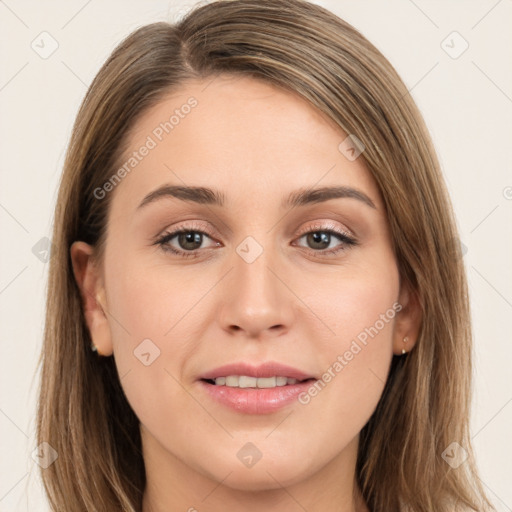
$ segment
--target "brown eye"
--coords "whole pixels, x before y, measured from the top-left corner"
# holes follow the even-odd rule
[[[179,246],[183,249],[188,251],[193,250],[199,249],[202,243],[203,234],[199,232],[189,231],[181,232],[176,235]]]
[[[307,249],[316,256],[327,256],[336,254],[347,249],[352,246],[357,245],[356,239],[338,228],[332,223],[323,224],[318,223],[309,227],[309,230],[304,230],[297,240],[304,240],[304,243],[298,243],[299,247],[303,247]]]
[[[328,248],[330,244],[331,240],[331,234],[327,232],[323,232],[315,231],[317,232],[312,232],[306,235],[305,235],[310,248],[316,249],[323,250]]]
[[[212,247],[221,245],[217,242],[213,242],[212,238],[207,232],[191,227],[183,227],[174,231],[165,233],[153,243],[159,245],[163,250],[184,257],[197,257],[202,249],[208,249]],[[202,247],[205,243],[206,239],[212,240],[213,243],[206,247]]]
[[[353,238],[345,233],[336,229],[328,228],[330,229],[316,229],[308,231],[301,235],[298,240],[305,239],[306,242],[306,246],[300,244],[301,247],[305,247],[320,256],[324,255],[335,254],[346,249],[351,246],[357,245],[357,241]],[[336,242],[336,239],[339,243],[332,247],[332,244]]]

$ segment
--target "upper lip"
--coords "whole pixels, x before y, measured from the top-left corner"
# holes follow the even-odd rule
[[[245,362],[240,362],[228,364],[203,373],[199,378],[211,380],[219,377],[223,377],[233,375],[244,376],[248,376],[260,378],[278,376],[303,380],[314,378],[313,376],[290,366],[272,361],[270,361],[256,366]]]

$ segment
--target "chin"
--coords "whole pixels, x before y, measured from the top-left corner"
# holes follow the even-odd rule
[[[311,463],[304,464],[304,467],[295,460],[290,459],[277,461],[275,460],[266,460],[262,457],[258,462],[251,467],[245,467],[242,463],[229,465],[229,464],[224,465],[221,471],[215,471],[215,475],[210,473],[211,478],[221,482],[227,487],[242,491],[260,491],[277,489],[281,489],[299,483],[307,478],[312,469]]]

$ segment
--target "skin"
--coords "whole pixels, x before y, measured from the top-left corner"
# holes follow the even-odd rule
[[[393,354],[401,354],[406,335],[410,352],[418,334],[420,315],[416,296],[401,285],[382,199],[362,157],[351,162],[337,147],[348,135],[303,99],[254,78],[222,76],[189,82],[145,113],[131,131],[129,153],[138,149],[158,125],[193,95],[199,103],[116,187],[111,198],[105,257],[101,265],[94,262],[94,247],[76,241],[70,250],[76,278],[83,294],[85,316],[93,342],[103,356],[114,355],[123,389],[140,422],[147,477],[143,512],[247,510],[367,512],[354,479],[359,434],[381,397]],[[197,380],[201,373],[234,361],[278,361],[320,378],[363,330],[373,324],[398,301],[403,308],[307,405],[296,402],[270,414],[245,415],[214,402],[205,394]],[[284,210],[280,203],[292,190],[333,185],[351,186],[367,194],[376,208],[354,198],[339,198]],[[137,208],[148,193],[164,184],[206,186],[224,192],[225,206],[198,204],[168,197]],[[181,258],[153,244],[155,237],[193,223],[189,230],[208,230],[194,258]],[[333,235],[328,248],[345,247],[336,254],[325,255],[305,234],[331,228],[342,230],[357,240],[357,246],[347,246]],[[247,263],[235,250],[247,236],[253,237],[264,250],[253,263]],[[133,352],[148,337],[161,352],[149,366],[143,365]],[[249,441],[263,454],[251,469],[242,464],[236,453]],[[178,249],[187,250],[176,238],[167,243]]]

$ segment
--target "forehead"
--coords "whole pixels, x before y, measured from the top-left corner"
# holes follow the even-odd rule
[[[348,135],[325,115],[297,94],[289,92],[261,80],[243,76],[222,75],[186,82],[143,114],[131,129],[126,150],[121,162],[127,171],[114,193],[123,197],[135,208],[146,194],[162,184],[199,185],[226,191],[227,204],[237,199],[248,201],[274,198],[279,202],[288,191],[306,187],[337,185],[357,186],[378,201],[376,186],[362,158],[351,161],[338,148]]]

